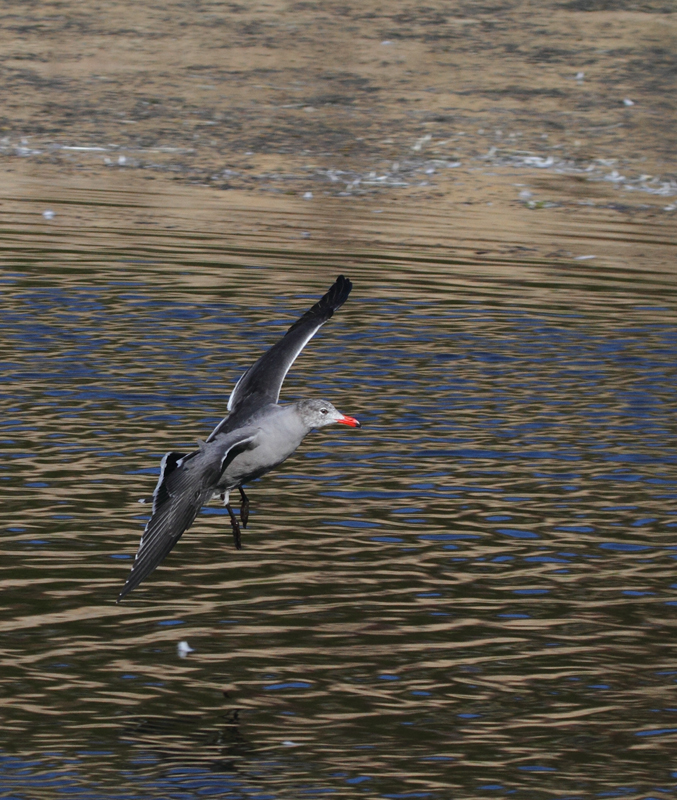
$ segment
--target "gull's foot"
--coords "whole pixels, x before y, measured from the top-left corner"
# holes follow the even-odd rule
[[[229,514],[231,523],[234,540],[235,547],[238,551],[242,548],[241,541],[241,533],[239,524],[231,506],[227,503],[226,508]]]
[[[239,490],[241,497],[240,517],[243,527],[246,528],[249,517],[249,511],[250,505],[249,500],[247,496],[241,487]]]

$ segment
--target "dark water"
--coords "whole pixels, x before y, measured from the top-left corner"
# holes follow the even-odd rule
[[[382,797],[391,798],[672,796],[677,788],[677,667],[674,638],[677,604],[677,459],[676,434],[677,284],[669,266],[675,243],[634,226],[595,231],[600,240],[652,241],[641,269],[616,263],[448,257],[446,250],[351,251],[344,262],[322,248],[241,250],[184,230],[119,232],[115,241],[76,224],[59,228],[13,220],[3,231],[1,482],[3,503],[0,634],[0,798],[229,798]],[[341,271],[356,283],[352,299],[309,346],[288,377],[282,397],[323,396],[364,423],[361,431],[333,428],[310,437],[284,467],[249,488],[253,513],[241,553],[233,550],[227,518],[217,506],[207,508],[161,567],[122,605],[115,604],[147,517],[136,499],[151,494],[163,452],[192,447],[222,417],[230,390],[242,371]],[[195,649],[186,659],[176,653],[180,640]]]

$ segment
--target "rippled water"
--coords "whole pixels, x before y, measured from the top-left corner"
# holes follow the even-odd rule
[[[60,227],[6,216],[2,233],[2,481],[4,505],[0,579],[1,711],[0,796],[24,799],[61,796],[137,798],[462,797],[664,796],[677,788],[674,628],[677,605],[676,299],[673,239],[641,225],[610,223],[595,229],[596,239],[646,250],[642,265],[450,253],[444,248],[362,248],[349,243],[345,260],[318,244],[252,236],[239,245],[192,229],[92,229],[83,200],[75,196],[73,218]],[[151,494],[163,452],[191,447],[222,417],[231,387],[244,369],[341,271],[356,283],[349,302],[308,347],[288,377],[282,398],[322,395],[363,422],[362,431],[332,428],[310,437],[284,467],[249,487],[253,513],[241,553],[234,550],[227,518],[218,506],[207,508],[159,569],[119,607],[114,601],[127,575],[146,516],[137,499]],[[586,250],[593,232],[565,227],[538,236]],[[184,660],[176,652],[182,639],[195,650]],[[402,222],[379,218],[382,233]],[[112,218],[116,204],[98,201]]]

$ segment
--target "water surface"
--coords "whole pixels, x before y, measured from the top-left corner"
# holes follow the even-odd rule
[[[653,222],[591,217],[588,227],[554,223],[526,238],[522,231],[483,231],[492,251],[485,256],[458,245],[478,221],[461,230],[432,215],[412,232],[396,213],[342,218],[349,235],[328,245],[336,220],[320,212],[308,219],[240,214],[238,239],[225,222],[183,219],[179,200],[160,226],[137,224],[153,198],[74,194],[52,225],[13,198],[3,220],[1,485],[3,498],[0,704],[3,711],[0,796],[25,798],[61,796],[139,798],[460,797],[669,796],[677,786],[673,756],[677,727],[673,635],[677,602],[676,293],[673,238]],[[340,273],[345,271],[356,284],[349,302],[309,345],[288,376],[282,399],[322,395],[363,422],[361,431],[333,428],[309,437],[282,469],[249,486],[253,512],[241,552],[234,551],[227,516],[216,506],[207,507],[161,567],[118,607],[114,601],[126,578],[148,510],[136,501],[151,494],[163,452],[190,448],[220,420],[237,377]],[[548,248],[588,254],[593,240],[610,255],[589,261],[544,255]],[[195,649],[183,660],[176,651],[181,640]],[[519,246],[542,248],[520,256]]]

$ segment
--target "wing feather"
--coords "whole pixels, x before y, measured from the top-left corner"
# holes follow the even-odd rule
[[[169,452],[162,458],[160,475],[153,497],[153,512],[142,536],[132,570],[118,598],[118,603],[152,573],[166,557],[184,533],[194,522],[201,508],[212,497],[221,474],[238,454],[251,445],[259,429],[249,427],[225,436],[210,447],[203,445],[195,452],[188,454]]]
[[[248,410],[252,411],[268,403],[277,403],[284,378],[294,362],[305,346],[321,327],[346,301],[352,288],[352,282],[341,274],[324,296],[298,319],[281,339],[259,358],[254,365],[247,370],[237,383],[228,402],[228,409],[233,416],[246,404]]]

